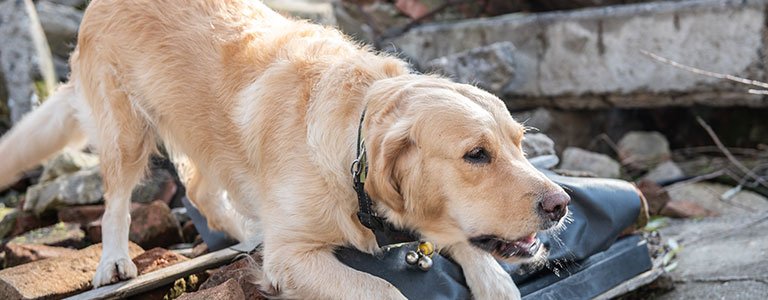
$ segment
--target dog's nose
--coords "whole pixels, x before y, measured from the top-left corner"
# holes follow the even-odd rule
[[[562,192],[558,192],[554,193],[551,193],[545,196],[543,200],[539,203],[541,211],[546,217],[553,221],[558,221],[566,214],[567,210],[567,205],[570,201],[570,197],[566,193]]]

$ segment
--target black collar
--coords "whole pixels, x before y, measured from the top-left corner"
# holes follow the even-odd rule
[[[357,194],[359,209],[357,215],[362,225],[370,229],[374,234],[376,238],[377,244],[381,247],[392,244],[417,241],[419,240],[418,235],[411,231],[399,229],[378,215],[372,208],[372,202],[369,196],[364,190],[364,186],[367,176],[368,167],[365,143],[362,133],[363,122],[367,108],[363,108],[358,129],[358,141],[356,158],[353,163],[351,169],[353,176],[354,188]]]

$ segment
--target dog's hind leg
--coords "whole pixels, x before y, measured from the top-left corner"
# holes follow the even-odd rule
[[[95,124],[101,169],[104,177],[106,210],[102,218],[102,236],[103,244],[102,255],[92,283],[96,287],[137,276],[137,270],[129,255],[128,248],[128,236],[130,224],[129,212],[131,192],[135,186],[145,175],[149,157],[156,149],[156,142],[153,131],[144,115],[136,111],[126,93],[122,91],[115,77],[110,72],[104,72],[98,80],[89,81],[83,90],[89,103]]]
[[[205,216],[208,221],[208,226],[212,229],[225,232],[233,238],[239,241],[245,241],[249,239],[254,239],[255,230],[254,226],[232,207],[227,192],[213,181],[208,180],[190,164],[184,167],[188,169],[184,173],[190,174],[185,183],[187,190],[187,195],[196,208]]]

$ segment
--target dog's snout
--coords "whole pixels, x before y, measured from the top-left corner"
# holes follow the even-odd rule
[[[541,200],[539,204],[542,214],[552,221],[558,221],[566,214],[567,210],[567,205],[571,199],[566,193],[562,192],[555,192],[547,195]]]

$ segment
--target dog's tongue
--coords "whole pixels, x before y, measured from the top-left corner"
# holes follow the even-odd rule
[[[519,240],[518,241],[523,243],[525,244],[529,244],[533,243],[536,237],[536,233],[534,233],[526,237]]]

